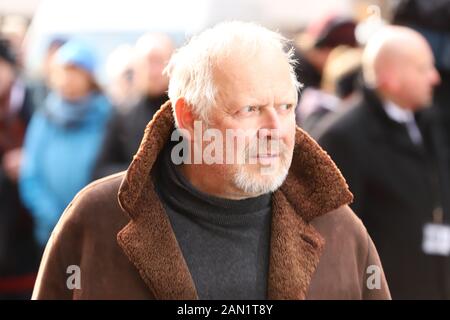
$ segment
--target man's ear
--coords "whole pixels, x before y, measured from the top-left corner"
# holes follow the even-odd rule
[[[379,72],[377,76],[377,82],[376,87],[380,90],[386,94],[392,92],[393,88],[396,84],[395,83],[395,79],[393,78],[393,74],[389,73],[390,72],[382,71],[384,72]]]
[[[184,98],[180,98],[176,101],[175,106],[175,114],[179,129],[185,130],[189,132],[190,137],[194,137],[194,122],[196,119],[192,111],[192,106],[188,104]]]
[[[382,81],[384,82],[384,85],[391,94],[393,93],[397,93],[401,88],[403,86],[401,78],[403,77],[403,73],[404,71],[400,66],[399,64],[389,63],[383,68],[383,72],[381,74]]]

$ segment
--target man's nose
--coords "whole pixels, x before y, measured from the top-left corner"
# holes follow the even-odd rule
[[[279,114],[277,112],[274,107],[270,107],[265,110],[263,118],[263,123],[260,130],[258,132],[258,137],[261,139],[265,138],[278,139],[280,136],[281,123]]]
[[[433,67],[432,76],[432,85],[435,86],[439,84],[440,84],[441,80],[439,72],[434,68]]]

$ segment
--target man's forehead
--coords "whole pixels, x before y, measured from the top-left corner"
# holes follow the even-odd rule
[[[273,55],[268,59],[262,55],[242,57],[244,56],[237,54],[225,58],[213,68],[214,79],[219,89],[228,89],[230,88],[234,90],[238,87],[239,91],[258,91],[260,89],[268,87],[276,91],[282,91],[287,87],[287,92],[292,85],[292,81],[289,64],[285,56],[279,55]]]
[[[267,63],[269,61],[288,64],[288,61],[286,55],[282,49],[276,47],[270,46],[263,46],[259,45],[254,47],[248,47],[244,46],[242,47],[236,46],[232,48],[234,49],[225,50],[221,53],[219,53],[216,60],[216,64],[218,67],[222,66],[226,66],[227,68],[235,66],[240,66],[244,65],[249,67],[256,66]]]

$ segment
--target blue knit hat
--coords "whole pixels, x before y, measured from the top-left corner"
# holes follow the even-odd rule
[[[73,65],[83,69],[93,75],[95,71],[96,66],[96,62],[95,55],[91,48],[84,43],[75,40],[71,40],[66,43],[57,51],[56,56],[56,62],[63,65]]]

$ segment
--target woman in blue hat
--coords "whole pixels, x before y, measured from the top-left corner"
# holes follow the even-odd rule
[[[55,55],[55,67],[51,76],[52,90],[49,94],[43,107],[38,111],[33,116],[25,137],[24,160],[21,168],[19,184],[20,192],[24,202],[34,217],[35,223],[35,235],[39,244],[44,247],[52,231],[64,209],[69,203],[78,191],[90,182],[92,169],[102,142],[107,122],[112,109],[110,103],[102,93],[95,79],[95,58],[93,52],[85,44],[72,40],[63,45]]]

